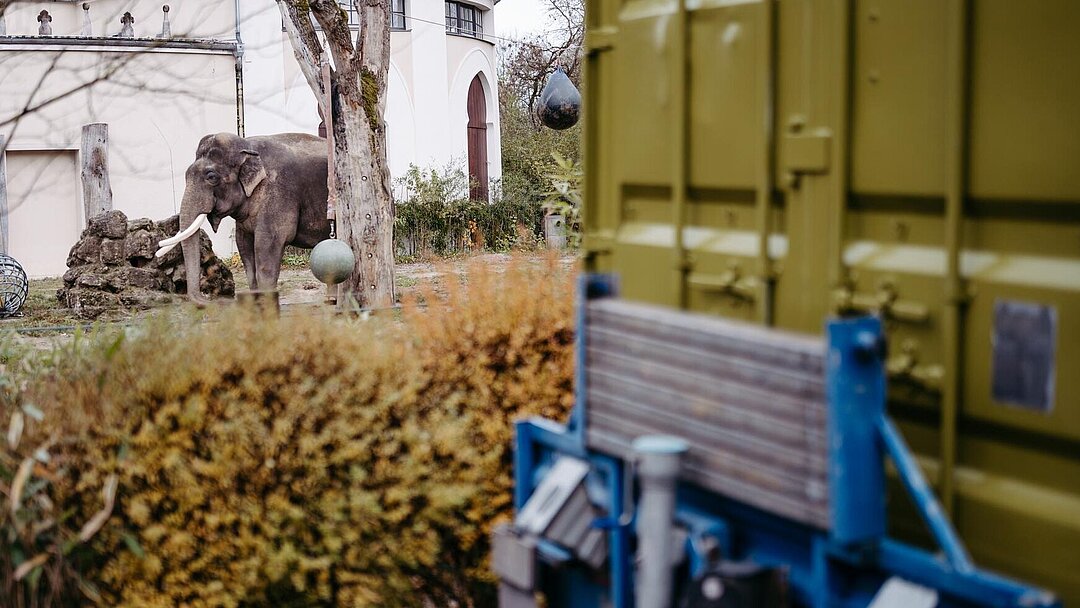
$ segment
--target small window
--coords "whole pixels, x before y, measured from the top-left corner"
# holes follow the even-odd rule
[[[479,38],[483,38],[482,11],[476,7],[458,2],[447,1],[445,7],[446,29],[447,33],[471,36]]]
[[[405,0],[390,0],[391,8],[391,15],[390,28],[398,30],[406,30]]]
[[[406,23],[405,0],[388,0],[391,11],[390,28],[396,30],[402,30],[406,29]],[[355,30],[359,29],[359,15],[352,1],[353,0],[338,0],[338,3],[341,8],[348,16],[348,24],[350,29]],[[316,19],[312,15],[311,20],[314,30],[321,31],[321,26]],[[284,22],[282,24],[282,32],[287,31]]]
[[[359,26],[359,15],[351,0],[339,0],[339,4],[343,11],[347,12],[349,27],[356,30]]]

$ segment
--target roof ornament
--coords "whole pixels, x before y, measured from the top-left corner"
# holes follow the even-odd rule
[[[120,21],[123,26],[119,34],[119,37],[124,38],[134,38],[133,23],[136,21],[130,12],[125,12]]]
[[[51,36],[52,34],[51,21],[52,23],[52,17],[47,10],[42,10],[37,17],[37,20],[39,24],[38,33],[41,36]]]
[[[158,38],[172,38],[169,17],[170,6],[166,4],[162,6],[163,16],[163,22],[161,34],[159,34]]]
[[[90,3],[85,1],[82,5],[83,13],[83,24],[80,35],[84,37],[92,37],[92,24],[89,11],[90,11]]]

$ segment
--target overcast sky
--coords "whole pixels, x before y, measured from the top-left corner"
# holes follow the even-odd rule
[[[544,0],[502,0],[495,6],[495,27],[497,36],[512,38],[519,36],[542,31],[547,23],[547,19],[544,9]]]

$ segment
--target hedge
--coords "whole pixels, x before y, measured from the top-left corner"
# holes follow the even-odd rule
[[[22,416],[24,429],[18,448],[5,444],[5,466],[31,457],[39,444],[51,442],[48,461],[37,461],[27,480],[36,496],[0,524],[3,576],[0,606],[77,605],[90,598],[110,606],[495,606],[494,582],[487,564],[490,530],[510,509],[512,419],[531,414],[565,418],[572,396],[572,271],[553,259],[544,264],[518,262],[502,275],[474,267],[445,294],[421,293],[431,308],[405,307],[400,317],[363,322],[306,318],[261,319],[236,311],[193,325],[163,320],[120,334],[104,334],[38,367],[7,375],[9,389],[0,396],[1,420]],[[24,530],[54,522],[29,547]],[[10,367],[26,360],[7,353]]]

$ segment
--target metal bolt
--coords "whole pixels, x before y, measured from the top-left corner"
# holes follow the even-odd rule
[[[856,344],[854,348],[854,353],[857,360],[862,363],[870,363],[876,360],[883,360],[886,358],[887,348],[884,338],[868,331],[864,331],[859,333],[855,338]]]

